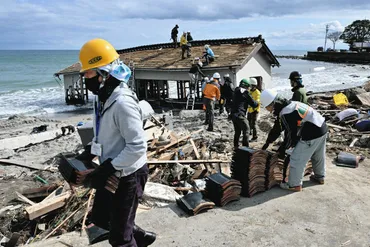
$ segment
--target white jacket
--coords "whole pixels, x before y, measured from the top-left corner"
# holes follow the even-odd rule
[[[145,165],[147,161],[146,153],[147,149],[147,142],[143,128],[142,115],[138,100],[136,94],[129,89],[127,85],[123,83],[115,89],[104,105],[100,119],[99,133],[96,132],[96,117],[95,110],[97,106],[97,96],[94,103],[94,141],[96,141],[96,135],[98,134],[98,143],[102,145],[102,156],[99,158],[101,163],[110,158],[112,159],[111,164],[119,171],[116,175],[120,177],[130,175]]]

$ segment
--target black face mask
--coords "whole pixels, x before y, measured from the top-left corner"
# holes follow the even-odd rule
[[[93,93],[93,94],[98,95],[100,86],[99,78],[99,74],[97,74],[97,75],[91,78],[85,78],[85,84],[87,89]]]

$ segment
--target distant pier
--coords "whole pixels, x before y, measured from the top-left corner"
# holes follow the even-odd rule
[[[279,58],[294,59],[305,59],[305,56],[300,56],[286,55],[277,55],[274,57]]]

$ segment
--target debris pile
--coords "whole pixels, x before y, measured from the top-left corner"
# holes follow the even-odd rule
[[[328,143],[328,152],[335,157],[340,151],[349,151],[367,156],[369,155],[370,139],[370,91],[370,81],[362,88],[355,88],[337,91],[313,94],[309,96],[309,103],[325,117],[329,128]]]

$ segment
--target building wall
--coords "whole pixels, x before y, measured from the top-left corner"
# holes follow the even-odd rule
[[[261,76],[263,80],[264,86],[264,88],[269,88],[271,84],[271,65],[267,60],[261,53],[262,52],[258,52],[255,56],[250,59],[245,66],[236,73],[236,81],[239,82],[244,78]]]
[[[140,80],[158,80],[177,81],[188,81],[190,78],[187,71],[145,71],[135,70],[135,79]],[[227,69],[217,70],[207,70],[207,68],[206,68],[202,70],[206,76],[211,77],[212,77],[214,72],[219,72],[222,78],[224,74],[225,74],[229,73],[231,77],[231,71]]]

